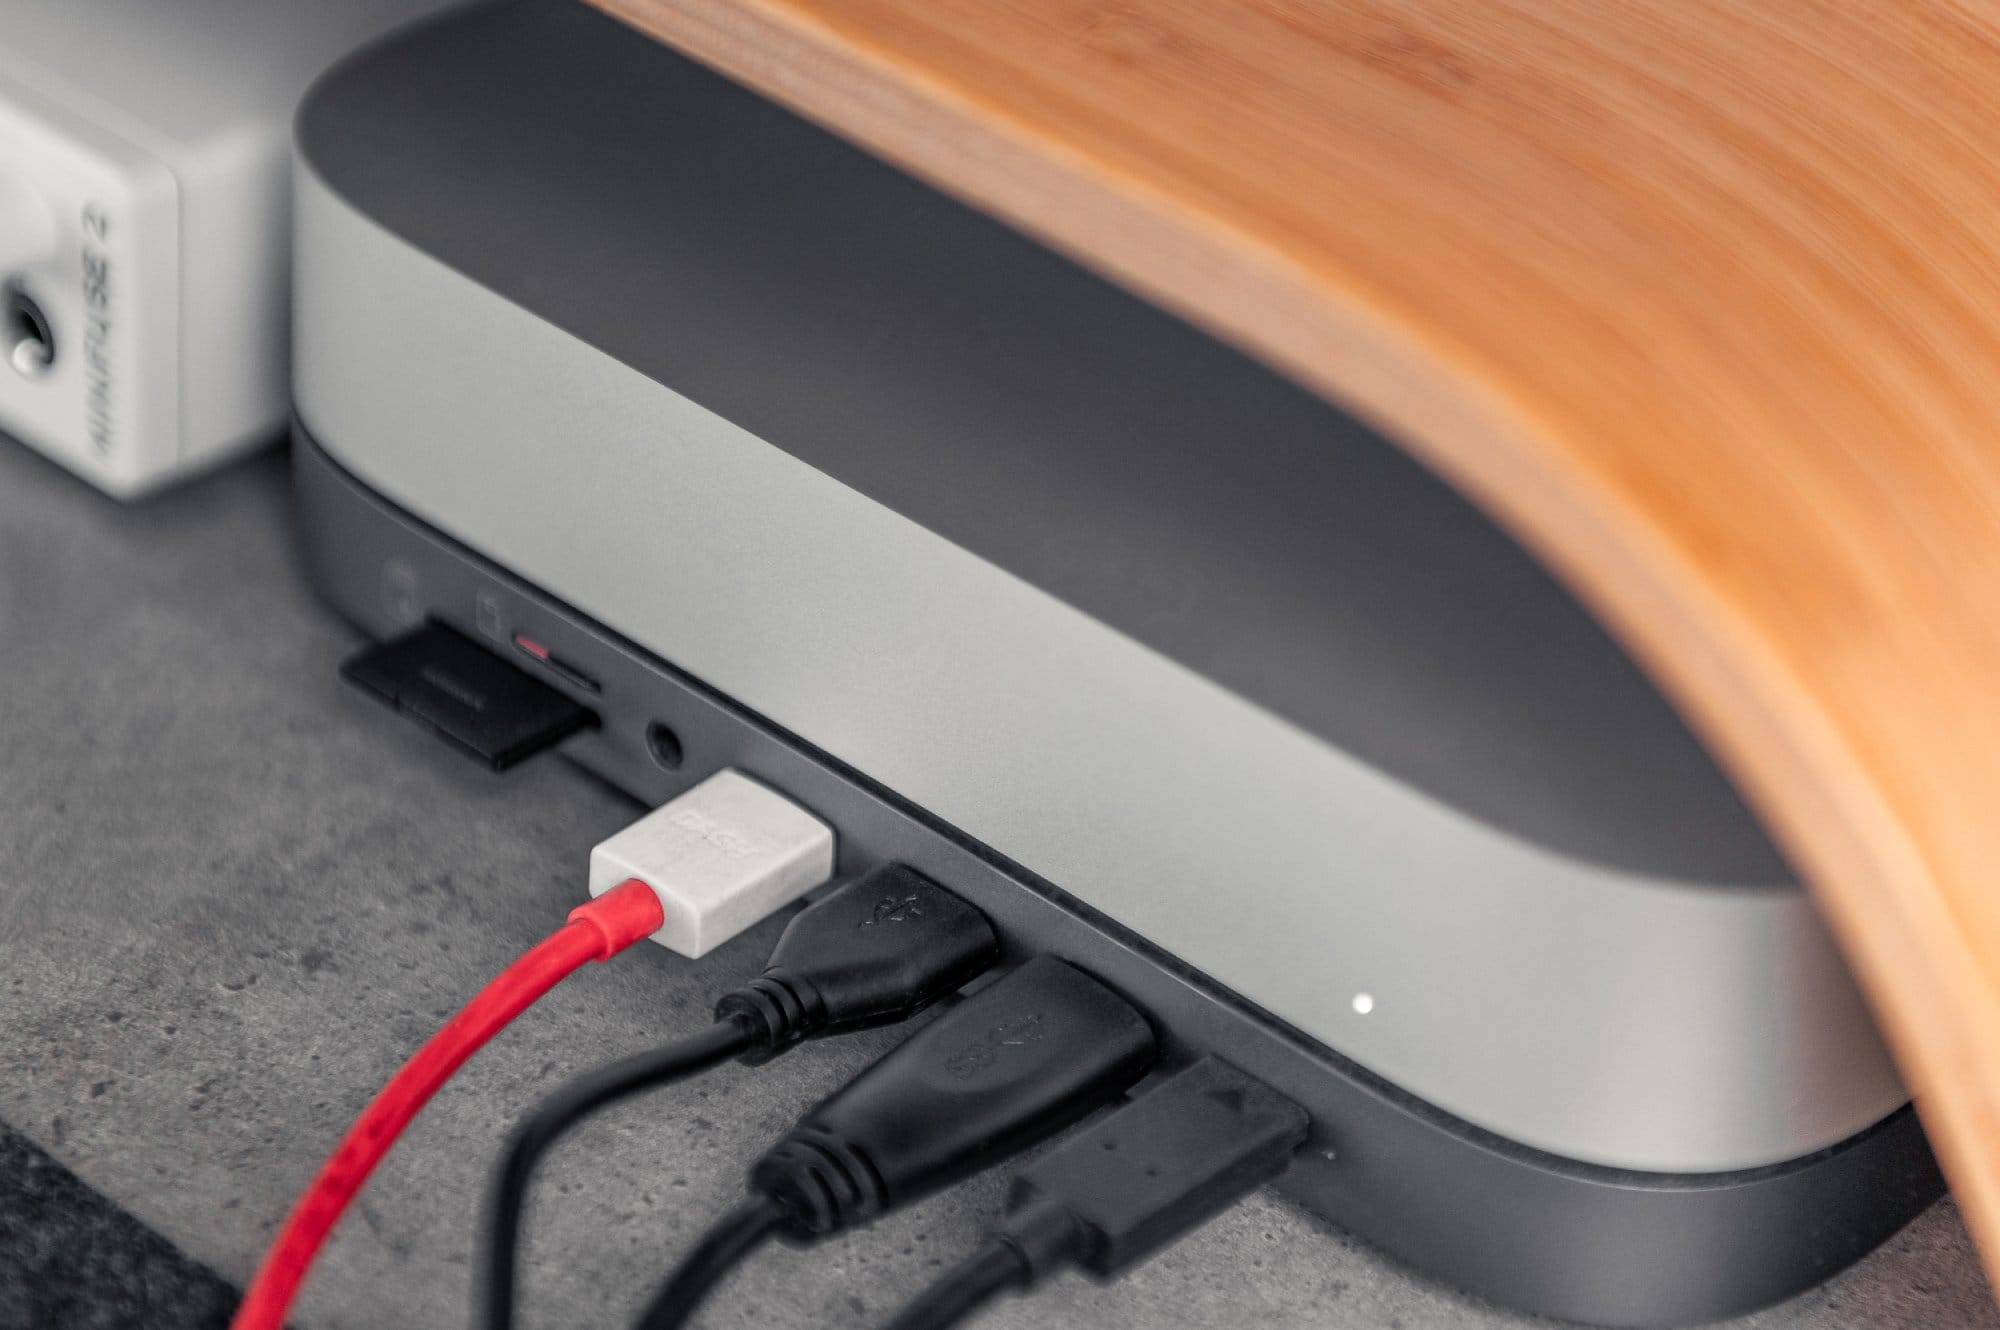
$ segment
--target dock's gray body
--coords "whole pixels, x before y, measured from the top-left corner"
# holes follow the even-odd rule
[[[1479,1134],[1608,1175],[1687,1180],[1775,1174],[1869,1132],[1906,1101],[1866,1010],[1804,894],[1699,744],[1592,619],[1506,536],[1402,453],[1337,409],[1022,237],[646,41],[569,6],[528,5],[436,23],[335,72],[300,121],[297,402],[321,494],[306,532],[329,595],[379,632],[424,613],[493,630],[426,554],[375,548],[348,488],[561,607],[582,634],[667,663],[766,725],[1077,901],[1275,1022]],[[569,751],[649,798],[667,790],[606,684],[606,728]]]

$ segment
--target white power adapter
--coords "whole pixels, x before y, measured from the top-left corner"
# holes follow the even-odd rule
[[[289,121],[302,91],[329,64],[373,35],[443,5],[447,0],[0,0],[0,428],[117,496],[130,498],[277,436],[289,410]]]

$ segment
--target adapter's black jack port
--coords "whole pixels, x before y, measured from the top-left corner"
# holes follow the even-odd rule
[[[53,328],[44,311],[19,282],[11,282],[5,287],[4,310],[0,312],[0,346],[13,369],[25,377],[38,377],[49,371],[55,363],[57,347]]]

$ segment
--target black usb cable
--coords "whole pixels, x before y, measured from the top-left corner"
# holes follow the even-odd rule
[[[725,1274],[773,1236],[805,1246],[936,1191],[1073,1123],[1127,1089],[1151,1066],[1155,1056],[1154,1034],[1144,1016],[1109,988],[1059,959],[1038,957],[947,1011],[804,1116],[750,1171],[750,1197],[724,1217],[672,1274],[636,1323],[640,1330],[678,1330]]]
[[[887,1330],[947,1330],[1005,1289],[1030,1289],[1066,1265],[1077,1265],[1096,1279],[1109,1280],[1282,1173],[1307,1135],[1309,1119],[1301,1107],[1212,1056],[1187,1069],[1031,1164],[1016,1178],[1010,1193],[1007,1218],[965,1261],[947,1273],[889,1323]]]
[[[960,988],[987,969],[999,955],[998,939],[982,913],[911,868],[893,864],[848,883],[809,905],[789,922],[759,979],[720,1000],[714,1026],[674,1043],[585,1074],[548,1098],[516,1127],[497,1170],[486,1232],[484,1323],[488,1330],[511,1330],[514,1318],[521,1219],[529,1183],[538,1160],[579,1120],[623,1098],[696,1075],[733,1058],[760,1063],[805,1040],[899,1021]]]

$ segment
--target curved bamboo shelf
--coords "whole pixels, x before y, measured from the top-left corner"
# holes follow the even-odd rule
[[[1945,0],[1385,0],[597,0],[606,8],[1097,267],[1375,421],[1495,513],[1610,622],[1716,749],[1811,882],[1877,1006],[1990,1270],[2000,1269],[2000,432],[2000,9]]]

